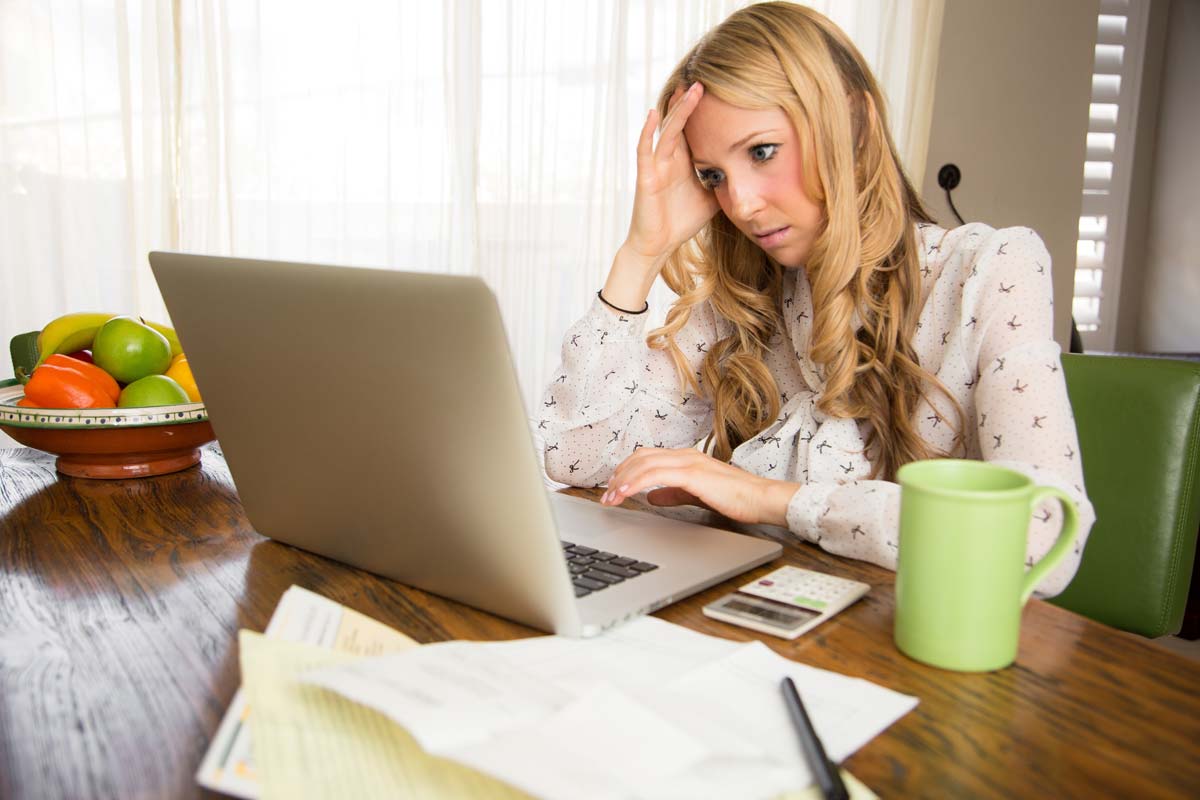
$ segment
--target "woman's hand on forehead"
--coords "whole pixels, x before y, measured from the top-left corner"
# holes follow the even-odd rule
[[[703,95],[703,87],[697,83],[686,91],[678,87],[670,100],[657,142],[655,138],[659,113],[657,109],[650,109],[637,145],[637,187],[627,244],[641,257],[659,263],[699,231],[718,210],[716,199],[697,180],[682,129]]]

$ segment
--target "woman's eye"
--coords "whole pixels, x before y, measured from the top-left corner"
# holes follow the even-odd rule
[[[696,170],[696,174],[699,181],[704,188],[711,190],[716,188],[723,180],[723,175],[719,170],[711,169],[705,169],[703,170]]]
[[[753,161],[760,162],[764,162],[769,160],[774,157],[779,147],[777,144],[759,144],[751,147],[749,152]]]
[[[716,190],[724,181],[725,176],[719,169],[696,169],[696,176],[703,187],[709,190]],[[762,163],[771,160],[777,153],[780,145],[764,143],[751,146],[748,150],[752,161],[756,163]]]

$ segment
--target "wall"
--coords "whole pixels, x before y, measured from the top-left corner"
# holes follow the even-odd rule
[[[1098,0],[1051,2],[1040,0],[952,0],[946,3],[939,52],[929,151],[921,188],[931,210],[944,226],[957,224],[935,179],[939,168],[948,161],[959,165],[964,178],[953,194],[955,204],[966,221],[983,221],[995,227],[1026,225],[1040,233],[1053,259],[1056,339],[1067,349],[1072,294],[1098,9]]]
[[[1163,64],[1153,174],[1147,218],[1147,230],[1141,302],[1129,300],[1138,310],[1136,329],[1136,348],[1143,352],[1200,353],[1200,161],[1200,103],[1196,103],[1200,61],[1200,0],[1172,0],[1169,8]],[[1132,281],[1136,264],[1129,255],[1125,264],[1126,273]],[[1122,304],[1131,297],[1122,289]]]

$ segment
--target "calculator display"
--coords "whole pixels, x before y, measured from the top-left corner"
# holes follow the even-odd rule
[[[801,625],[819,616],[818,613],[804,609],[789,607],[767,600],[745,596],[732,595],[719,605],[720,610],[753,619],[776,626],[791,628]]]

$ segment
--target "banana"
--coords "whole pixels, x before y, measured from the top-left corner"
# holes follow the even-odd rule
[[[113,313],[80,312],[64,315],[50,322],[37,337],[38,355],[37,366],[51,355],[58,353],[67,354],[91,347],[97,331],[107,321],[118,315]],[[170,345],[172,359],[182,351],[179,339],[174,329],[166,325],[142,319],[143,323],[154,329],[165,337]]]
[[[90,347],[97,331],[101,326],[115,315],[110,313],[80,312],[58,317],[45,326],[37,339],[39,355],[37,365],[41,364],[51,355],[58,353],[66,354]]]

